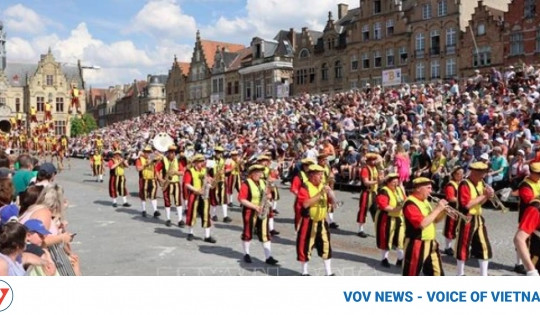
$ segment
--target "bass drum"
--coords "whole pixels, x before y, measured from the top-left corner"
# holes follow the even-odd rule
[[[12,127],[10,122],[7,120],[1,120],[0,123],[0,131],[4,132],[5,133],[10,133]]]

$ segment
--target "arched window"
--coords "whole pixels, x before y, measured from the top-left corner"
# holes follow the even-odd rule
[[[321,79],[324,80],[328,80],[328,67],[326,63],[323,63],[321,69]]]
[[[342,78],[342,65],[340,60],[337,60],[334,65],[335,74],[335,78],[338,79]]]
[[[308,58],[310,54],[308,49],[306,48],[305,48],[300,51],[300,55],[299,56],[301,59]]]

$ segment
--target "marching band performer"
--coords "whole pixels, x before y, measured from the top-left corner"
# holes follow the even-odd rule
[[[457,276],[464,275],[465,262],[471,255],[479,260],[480,272],[481,276],[488,276],[488,271],[489,261],[492,257],[492,251],[488,236],[484,218],[482,215],[482,205],[495,195],[492,188],[488,186],[484,186],[483,178],[488,170],[488,165],[482,162],[476,162],[469,165],[470,175],[458,185],[458,210],[464,214],[473,217],[469,223],[459,219],[457,236],[455,256],[457,260]]]
[[[171,226],[171,217],[170,219],[171,205],[176,208],[178,216],[178,226],[181,227],[186,226],[183,217],[182,194],[180,182],[180,177],[183,176],[183,171],[180,167],[179,162],[176,156],[177,147],[174,145],[169,146],[165,156],[156,166],[156,171],[158,175],[158,179],[162,183],[164,203],[167,218],[166,222],[166,226]]]
[[[331,188],[333,189],[334,175],[328,164],[328,153],[320,151],[317,157],[318,161],[318,165],[324,168],[323,177],[323,182]],[[330,203],[328,211],[328,215],[329,227],[332,229],[336,229],[340,226],[334,221],[334,210],[335,212],[334,206]]]
[[[50,103],[50,102],[47,101],[45,104],[45,107],[44,112],[45,110],[44,119],[46,121],[51,121],[52,119],[52,107]]]
[[[31,105],[30,110],[30,119],[31,123],[37,123],[37,110],[35,106],[36,105]]]
[[[514,244],[523,262],[527,277],[528,276],[539,276],[540,266],[540,200],[535,199],[525,208],[519,226],[519,228],[514,237]]]
[[[379,192],[376,198],[376,203],[378,208],[375,217],[376,239],[377,248],[381,250],[382,256],[381,265],[389,269],[388,255],[390,249],[397,249],[398,256],[396,266],[401,267],[404,255],[403,250],[403,246],[405,227],[402,217],[402,209],[406,196],[405,191],[399,181],[399,175],[396,173],[392,173],[387,176],[386,184]]]
[[[518,189],[519,197],[519,203],[518,226],[521,226],[522,219],[526,208],[529,207],[533,199],[540,199],[540,162],[530,163],[530,175],[523,180],[520,184]],[[521,258],[519,251],[516,251],[516,264],[513,271],[522,274],[526,274],[526,270]]]
[[[141,201],[142,213],[143,218],[147,216],[146,209],[146,200],[150,200],[153,211],[153,216],[156,218],[160,216],[160,213],[157,208],[157,188],[158,188],[156,172],[156,161],[150,159],[150,155],[153,151],[151,146],[147,145],[143,150],[141,156],[136,160],[135,164],[136,168],[139,173],[139,197]]]
[[[323,183],[323,178],[324,168],[316,164],[309,165],[308,181],[304,183],[298,192],[297,201],[301,208],[300,214],[301,216],[298,229],[296,245],[297,255],[297,260],[301,262],[302,266],[302,275],[309,275],[308,270],[308,263],[311,258],[311,253],[314,247],[317,249],[319,256],[323,259],[326,273],[326,275],[333,275],[331,268],[331,262],[332,252],[330,240],[330,232],[326,218],[329,204],[333,202],[329,197],[329,192],[331,188]]]
[[[201,218],[201,224],[205,231],[205,236],[204,241],[210,243],[216,243],[216,241],[211,235],[211,221],[209,207],[209,186],[212,179],[207,175],[205,156],[198,154],[193,156],[191,162],[192,166],[186,171],[184,178],[184,185],[187,192],[188,202],[188,208],[186,212],[186,223],[189,228],[187,239],[188,241],[192,241],[194,237],[193,232],[193,227],[196,222],[196,217],[198,214]]]
[[[362,238],[366,238],[368,236],[364,231],[364,226],[366,222],[366,218],[368,211],[371,212],[371,209],[374,205],[375,198],[380,178],[376,165],[379,157],[379,155],[375,153],[366,153],[366,165],[360,170],[361,183],[359,204],[359,208],[357,216],[357,222],[359,225],[359,231],[357,235]]]
[[[102,140],[100,135],[97,135],[97,139],[95,141],[95,145],[97,152],[101,153],[103,149],[103,140]]]
[[[90,163],[93,173],[93,177],[96,177],[96,182],[103,182],[103,159],[102,155],[98,152],[94,151],[90,154],[92,154],[90,158]]]
[[[122,158],[122,151],[115,151],[112,159],[108,161],[108,166],[110,170],[109,189],[109,194],[113,201],[113,207],[117,208],[117,197],[120,196],[123,198],[123,207],[128,207],[132,206],[127,202],[127,191],[125,173],[125,169],[129,167],[128,162]]]
[[[80,106],[79,96],[80,92],[76,85],[77,84],[72,84],[71,97],[71,104],[68,112],[71,114],[73,110],[72,109],[74,106],[75,108],[77,113],[81,113],[80,112],[79,108]]]
[[[294,227],[297,232],[301,217],[301,205],[298,201],[298,193],[303,184],[308,181],[308,173],[310,165],[316,164],[314,160],[308,158],[304,158],[306,159],[301,160],[301,170],[294,177],[291,183],[290,191],[297,197],[294,203],[294,210],[295,214],[294,219]]]
[[[226,191],[225,172],[225,161],[223,155],[224,150],[220,145],[214,148],[215,155],[213,168],[210,168],[209,175],[215,180],[214,187],[211,189],[210,196],[212,218],[213,222],[218,220],[216,213],[216,207],[221,205],[224,217],[222,222],[229,223],[233,221],[228,215],[228,204]]]
[[[236,190],[238,194],[241,186],[241,175],[240,177],[241,169],[241,165],[239,157],[238,151],[235,150],[230,152],[230,159],[228,159],[225,167],[226,173],[226,185],[229,204],[228,206],[232,206],[232,198],[233,190]]]
[[[244,255],[243,259],[247,264],[252,262],[249,249],[253,234],[256,234],[263,246],[265,257],[265,262],[270,265],[275,265],[279,262],[273,258],[271,254],[271,236],[269,230],[268,213],[263,213],[264,209],[269,212],[271,211],[269,206],[262,204],[265,194],[268,202],[271,195],[262,178],[265,167],[262,165],[252,165],[248,170],[248,178],[242,185],[238,196],[238,200],[242,206],[243,230],[241,237],[243,243]]]
[[[448,202],[442,198],[433,210],[431,205],[427,199],[430,195],[432,190],[432,181],[428,178],[424,177],[420,177],[413,180],[413,193],[407,198],[403,207],[403,213],[405,221],[405,253],[402,272],[403,276],[419,276],[421,271],[425,276],[443,276],[444,272],[442,268],[441,258],[439,250],[439,245],[436,239],[436,229],[435,224],[442,220],[445,213],[445,208]]]
[[[270,187],[268,188],[271,192],[272,211],[268,214],[268,218],[270,233],[273,236],[278,235],[281,233],[274,229],[274,216],[276,212],[277,202],[279,199],[279,193],[277,188],[275,184],[278,178],[277,170],[271,170],[269,166],[270,166],[271,160],[270,156],[265,155],[261,155],[257,158],[257,162],[264,166],[263,176],[263,180],[269,183]]]
[[[447,200],[448,204],[455,209],[458,209],[457,199],[459,183],[463,180],[464,172],[463,168],[460,166],[456,166],[450,174],[451,178],[444,188],[445,200]],[[457,225],[458,221],[450,216],[446,216],[443,234],[445,238],[446,244],[445,248],[443,253],[449,256],[454,256],[453,241],[456,237],[456,233]]]

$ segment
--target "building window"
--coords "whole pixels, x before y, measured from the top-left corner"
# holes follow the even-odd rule
[[[46,75],[46,85],[51,86],[54,84],[53,75]]]
[[[228,82],[227,85],[227,95],[231,95],[232,93],[232,82]]]
[[[524,9],[524,18],[527,19],[533,18],[535,14],[536,10],[536,3],[535,5],[536,0],[525,0]]]
[[[256,80],[255,85],[255,98],[258,99],[262,97],[263,97],[262,82],[262,80]]]
[[[55,134],[58,135],[65,135],[66,133],[66,121],[55,121]]]
[[[239,81],[235,81],[234,88],[234,94],[237,94],[235,95],[239,94],[240,90],[239,92],[240,85],[239,87]]]
[[[485,35],[486,31],[485,30],[485,24],[483,23],[479,23],[477,26],[477,36],[480,36]]]
[[[408,56],[407,52],[406,47],[401,47],[399,48],[400,64],[402,64],[402,65],[407,63]]]
[[[393,35],[394,31],[394,23],[393,19],[389,19],[391,20],[387,20],[386,23],[387,32],[387,36],[389,36]]]
[[[299,57],[302,59],[308,58],[309,56],[309,50],[305,48],[301,50]]]
[[[432,14],[432,8],[430,3],[422,5],[422,16],[424,20],[429,19],[431,18]]]
[[[314,83],[315,81],[316,74],[315,72],[315,68],[310,68],[309,71],[309,83]]]
[[[350,84],[350,88],[351,90],[355,90],[358,89],[358,79],[355,79],[351,81]]]
[[[432,30],[430,34],[431,39],[431,43],[430,54],[433,55],[439,55],[440,53],[440,31],[438,30]]]
[[[369,25],[365,25],[362,27],[363,41],[368,41],[369,39]]]
[[[416,65],[416,81],[421,81],[425,80],[425,67],[424,63],[421,62]]]
[[[446,64],[446,77],[449,78],[453,77],[455,76],[457,72],[457,68],[455,59],[447,59]]]
[[[375,0],[374,3],[373,12],[374,14],[378,14],[381,13],[381,0]]]
[[[374,57],[374,68],[378,68],[382,67],[382,60],[381,53],[380,51],[376,51],[373,53]]]
[[[265,96],[268,97],[272,97],[273,95],[273,84],[270,83],[266,85],[266,91]]]
[[[321,68],[321,80],[325,81],[328,80],[328,67],[326,63],[323,63],[322,67]]]
[[[487,66],[491,65],[491,47],[479,47],[478,50],[474,49],[473,52],[473,67],[480,67]]]
[[[56,112],[64,112],[64,98],[62,97],[57,97],[56,100]]]
[[[540,52],[540,27],[538,30],[537,28],[536,35],[536,52]]]
[[[217,93],[218,91],[218,79],[213,79],[212,82],[212,93]]]
[[[251,99],[251,85],[249,82],[246,86],[245,93],[245,98],[247,99]]]
[[[223,93],[224,89],[224,82],[223,78],[219,78],[218,83],[218,89],[219,93]]]
[[[447,15],[447,1],[445,0],[440,0],[438,3],[438,15],[439,17]]]
[[[20,112],[21,110],[20,98],[16,98],[15,100],[15,104],[16,112]]]
[[[438,60],[433,60],[431,63],[431,79],[436,79],[440,78],[440,61]]]
[[[37,111],[39,112],[43,112],[44,110],[44,97],[37,97],[36,100]]]
[[[524,49],[523,44],[523,33],[519,32],[510,35],[510,56],[523,54]]]
[[[457,36],[456,29],[454,28],[450,28],[446,30],[446,52],[447,54],[451,54],[455,53],[456,49],[456,44]]]
[[[425,37],[423,33],[418,33],[416,36],[415,46],[416,50],[416,57],[419,58],[423,58],[424,54],[425,46]]]
[[[4,97],[0,97],[0,105],[8,105],[6,103],[6,99]]]
[[[387,54],[386,52],[387,57],[387,61],[386,66],[389,67],[393,67],[395,65],[394,60],[394,50],[393,48],[389,48],[388,50],[387,48]]]
[[[341,60],[340,62],[339,60],[335,62],[335,78],[337,79],[341,79],[342,77],[342,69]]]
[[[380,40],[382,37],[381,27],[381,23],[379,22],[378,22],[374,24],[374,39],[376,40]]]
[[[369,69],[370,67],[370,61],[368,53],[363,53],[362,56],[363,64],[362,68],[365,69]]]
[[[353,55],[352,57],[351,55],[351,71],[357,71],[358,69],[358,59],[357,55]]]
[[[299,85],[303,85],[307,83],[307,70],[305,69],[300,69],[302,70],[297,70],[296,75],[296,83]]]

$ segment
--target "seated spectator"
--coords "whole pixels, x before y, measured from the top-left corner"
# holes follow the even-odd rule
[[[359,157],[357,152],[355,152],[354,148],[351,146],[349,146],[343,162],[340,168],[341,170],[341,178],[346,179],[348,178],[348,182],[351,184],[356,180],[356,176],[358,171],[358,165]],[[346,173],[348,173],[348,177],[347,177]]]
[[[518,188],[519,184],[530,174],[529,165],[525,161],[524,156],[525,154],[523,150],[518,150],[517,154],[512,162],[510,167],[509,178],[510,187],[514,190]]]
[[[506,175],[508,167],[508,163],[506,159],[502,154],[502,151],[500,147],[495,147],[493,150],[493,155],[490,161],[490,170],[486,177],[486,184],[496,187],[500,187],[504,179],[506,179]]]

